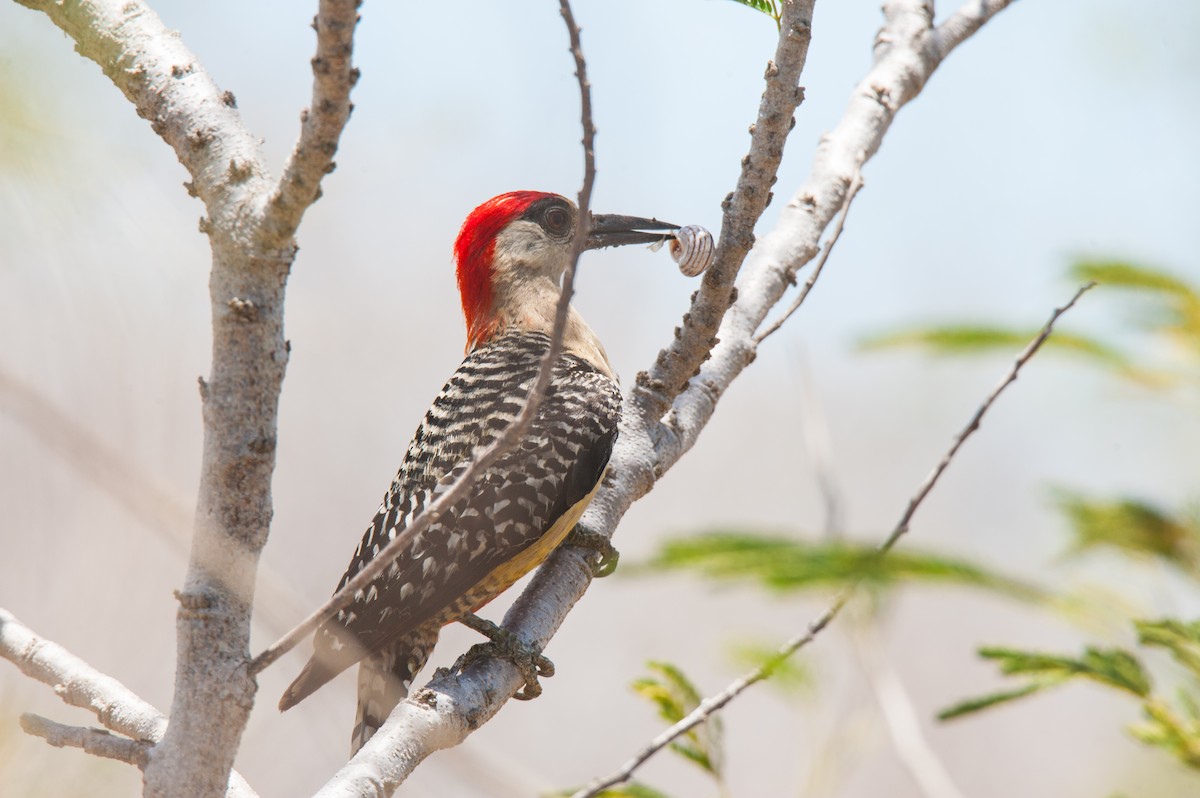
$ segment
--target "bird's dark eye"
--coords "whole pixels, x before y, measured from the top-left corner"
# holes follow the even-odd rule
[[[570,226],[571,220],[570,214],[566,208],[559,206],[553,206],[546,211],[544,218],[544,226],[547,231],[554,235],[562,236],[566,234]]]

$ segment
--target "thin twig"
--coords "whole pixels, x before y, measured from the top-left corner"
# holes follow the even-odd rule
[[[66,725],[35,714],[27,713],[20,716],[21,729],[30,735],[42,738],[49,744],[56,747],[70,747],[79,748],[92,755],[132,764],[143,770],[149,759],[149,747],[147,743],[117,736],[105,730]]]
[[[585,173],[579,197],[575,234],[570,261],[565,271],[548,348],[542,359],[537,377],[530,389],[521,412],[497,437],[491,444],[477,453],[455,482],[406,527],[398,531],[394,538],[340,590],[299,624],[251,661],[250,672],[255,675],[272,664],[333,616],[353,602],[356,593],[367,588],[415,538],[437,521],[445,511],[463,498],[483,473],[520,442],[534,419],[551,380],[553,368],[561,353],[578,260],[583,248],[590,224],[590,200],[595,177],[594,148],[594,128],[591,115],[590,88],[579,40],[579,32],[571,15],[569,5],[563,0],[563,15],[571,32],[571,42],[581,92]]]
[[[864,184],[861,171],[856,170],[852,178],[840,211],[840,215],[815,267],[796,298],[781,317],[762,332],[754,337],[755,345],[759,344],[769,336],[782,327],[804,302],[819,278],[824,267],[845,226],[845,222],[853,200]]]
[[[594,798],[604,790],[628,780],[643,763],[681,736],[702,723],[753,684],[766,679],[778,665],[809,643],[836,617],[853,593],[857,585],[853,584],[839,592],[829,608],[808,625],[804,632],[788,641],[764,664],[744,674],[718,693],[703,700],[695,710],[654,738],[618,770],[606,777],[594,780],[571,796],[571,798]],[[1037,351],[1051,333],[1058,318],[1072,307],[1083,294],[1094,286],[1094,281],[1081,286],[1066,305],[1055,309],[1041,331],[1018,356],[1009,371],[978,408],[966,426],[957,434],[948,450],[913,495],[899,521],[877,550],[877,557],[886,554],[908,530],[913,514],[929,493],[963,444],[978,428],[982,418],[999,396],[1017,377],[1020,370]]]

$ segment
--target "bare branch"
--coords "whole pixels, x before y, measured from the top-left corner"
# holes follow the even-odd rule
[[[349,99],[351,90],[359,78],[359,71],[352,66],[353,37],[362,0],[321,0],[313,25],[317,35],[317,52],[312,61],[314,79],[311,105],[301,116],[302,126],[299,139],[285,167],[283,175],[265,213],[265,221],[279,243],[287,242],[296,230],[306,209],[319,198],[321,179],[335,168],[334,158],[340,136],[348,120],[353,107]]]
[[[145,770],[145,793],[149,798],[214,796],[224,793],[257,688],[247,666],[252,597],[259,555],[266,540],[272,514],[270,486],[275,462],[279,394],[290,351],[282,333],[284,288],[296,250],[293,234],[306,200],[302,190],[271,204],[276,187],[268,175],[258,143],[239,120],[233,93],[220,91],[186,47],[141,0],[19,0],[23,5],[43,12],[76,42],[78,52],[97,63],[173,150],[193,178],[186,188],[205,203],[209,218],[201,220],[200,230],[208,235],[213,258],[210,286],[213,326],[211,373],[201,384],[205,438],[189,566],[177,616],[177,661],[172,721]],[[320,100],[293,175],[326,168],[349,105],[338,93],[348,89],[352,22],[345,0],[323,0],[320,17],[329,24],[318,40],[318,56],[331,59],[331,81],[323,84],[319,70],[314,96]]]
[[[22,729],[28,734],[42,738],[49,744],[56,747],[70,747],[79,748],[92,755],[132,764],[143,770],[149,758],[149,744],[116,736],[105,730],[64,725],[35,714],[26,713],[21,716],[20,723]]]
[[[167,726],[166,717],[115,679],[99,672],[60,646],[37,635],[8,612],[0,608],[0,657],[10,660],[26,675],[51,687],[65,703],[91,711],[104,726],[135,741],[154,743],[161,739]],[[254,798],[255,793],[235,771],[230,777],[227,795],[231,798]]]
[[[618,770],[606,777],[594,780],[582,789],[573,794],[570,798],[593,798],[608,788],[627,781],[643,763],[686,733],[702,723],[751,686],[767,678],[778,665],[809,643],[838,615],[857,587],[853,585],[840,592],[828,609],[808,625],[805,631],[782,645],[768,662],[744,674],[720,692],[703,700],[694,711],[654,738]],[[967,424],[954,438],[949,448],[910,500],[899,521],[877,550],[877,556],[884,556],[908,530],[913,515],[964,443],[979,427],[981,419],[1001,394],[1017,377],[1021,369],[1033,356],[1051,333],[1059,317],[1070,309],[1084,293],[1096,285],[1091,282],[1081,287],[1065,305],[1055,309],[1039,333],[1018,356],[1004,378],[988,395]]]
[[[842,233],[851,203],[864,184],[861,173],[856,171],[847,192],[835,227],[812,273],[793,302],[778,320],[773,323],[765,330],[754,337],[755,344],[759,344],[776,331],[801,307],[818,279],[833,249]]]
[[[167,718],[116,680],[99,672],[55,643],[42,639],[22,624],[9,612],[0,609],[0,656],[13,662],[25,675],[50,686],[65,703],[91,711],[104,726],[133,739],[154,742],[160,740],[167,725]]]
[[[782,11],[779,39],[774,59],[767,64],[764,76],[765,86],[755,123],[750,126],[751,144],[734,190],[722,202],[723,218],[713,260],[673,342],[660,353],[651,371],[640,373],[628,401],[647,417],[657,419],[669,408],[671,402],[686,386],[716,342],[716,334],[724,316],[736,296],[733,284],[751,247],[755,244],[754,227],[770,201],[786,139],[795,123],[794,113],[805,95],[799,84],[811,39],[812,12],[816,0],[786,0]]]

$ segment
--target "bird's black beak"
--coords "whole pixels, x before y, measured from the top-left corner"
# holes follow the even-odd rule
[[[650,244],[662,241],[669,237],[670,232],[679,229],[678,225],[651,219],[621,215],[593,214],[584,249],[586,250],[631,244]]]

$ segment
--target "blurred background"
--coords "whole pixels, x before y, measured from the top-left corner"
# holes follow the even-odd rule
[[[815,537],[825,521],[809,443],[824,437],[847,536],[877,542],[1010,360],[1005,356],[942,360],[914,351],[864,354],[862,339],[897,327],[955,319],[1036,327],[1075,290],[1066,265],[1079,256],[1127,257],[1200,281],[1200,161],[1197,151],[1200,8],[1181,3],[1018,2],[952,55],[885,138],[826,273],[807,303],[732,387],[695,449],[625,518],[615,541],[628,565],[648,558],[666,537],[729,526]],[[0,607],[167,711],[173,686],[175,600],[186,565],[176,528],[192,513],[202,441],[196,378],[209,370],[208,251],[180,164],[94,64],[42,16],[8,3],[0,11]],[[449,252],[460,222],[480,200],[516,188],[576,193],[582,170],[577,89],[556,2],[465,3],[365,4],[354,55],[363,75],[333,173],[302,227],[286,312],[292,354],[282,400],[273,525],[254,646],[259,649],[331,592],[428,402],[461,358],[464,337]],[[1051,586],[1114,586],[1145,612],[1194,613],[1198,602],[1166,568],[1129,568],[1100,557],[1065,568],[1066,522],[1048,508],[1050,486],[1138,495],[1175,507],[1196,499],[1200,437],[1195,390],[1159,395],[1052,354],[1033,361],[919,512],[909,540]],[[512,705],[459,748],[431,757],[400,794],[521,796],[573,785],[614,769],[663,725],[629,686],[650,658],[676,662],[710,693],[744,668],[728,654],[737,642],[775,643],[801,629],[829,598],[780,596],[633,569],[595,584],[547,651],[559,669],[539,701]],[[594,209],[720,227],[719,203],[735,182],[777,33],[770,18],[725,0],[577,0],[599,129]],[[966,796],[1184,796],[1188,782],[1174,761],[1129,739],[1136,705],[1082,685],[946,726],[931,719],[937,709],[1000,683],[973,650],[988,641],[1076,650],[1088,636],[1075,627],[1002,598],[943,587],[910,587],[894,595],[880,642],[943,765]],[[796,696],[760,687],[733,705],[725,718],[729,795],[921,796],[887,738],[846,630],[834,627],[803,655],[811,686]],[[237,105],[278,173],[311,93],[312,3],[156,0],[154,6]],[[306,658],[307,645],[267,671],[237,766],[263,796],[309,795],[345,760],[355,690],[349,673],[285,716],[273,704]],[[601,337],[627,385],[669,339],[694,287],[664,254],[637,249],[590,253],[579,276],[576,304]],[[801,107],[762,233],[808,172],[817,139],[837,122],[853,87],[868,70],[880,15],[874,3],[818,3]],[[137,771],[27,739],[15,725],[21,711],[90,726],[94,722],[0,663],[0,795],[119,795],[140,791]],[[1168,361],[1172,352],[1129,331],[1126,311],[1096,290],[1063,324]],[[675,757],[661,756],[639,776],[674,796],[716,794],[701,772]],[[446,631],[435,664],[452,661],[474,638],[458,628]],[[511,595],[484,613],[498,620]]]

